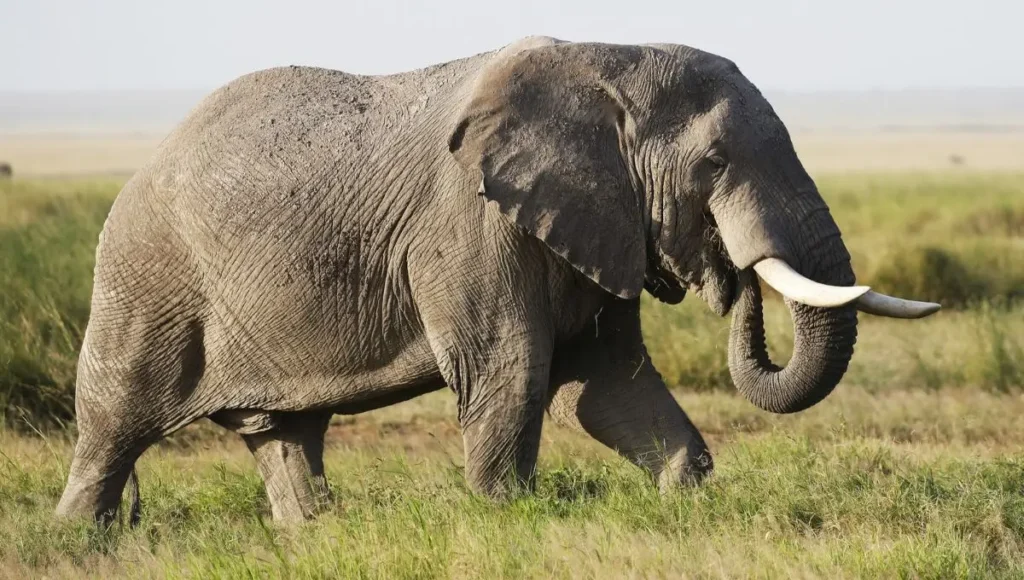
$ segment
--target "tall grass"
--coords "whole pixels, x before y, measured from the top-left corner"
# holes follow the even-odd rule
[[[881,291],[908,295],[941,302],[947,307],[964,308],[972,303],[1016,301],[1024,296],[1024,175],[940,174],[935,175],[867,177],[859,176],[836,177],[820,180],[820,185],[844,234],[860,279],[874,285]]]
[[[106,214],[120,184],[115,182],[14,181],[8,191],[0,194],[0,366],[0,421],[22,418],[45,423],[63,422],[72,418],[73,406],[72,396],[77,353],[88,316],[95,246]]]
[[[886,293],[943,303],[944,312],[922,321],[890,321],[861,314],[857,348],[844,384],[872,389],[965,387],[1004,392],[1024,387],[1024,279],[1024,176],[971,174],[929,175],[855,175],[826,177],[817,182],[842,231],[860,281]],[[730,387],[727,366],[728,320],[718,319],[693,297],[678,307],[667,307],[645,297],[643,319],[646,339],[654,361],[670,385],[697,391]],[[788,360],[792,336],[791,323],[779,301],[767,300],[765,314],[770,353],[777,362]]]

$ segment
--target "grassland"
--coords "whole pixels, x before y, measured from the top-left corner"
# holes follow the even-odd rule
[[[33,178],[61,176],[106,175],[129,175],[151,157],[161,141],[165,130],[158,134],[82,134],[0,133],[0,160],[11,164],[16,175]]]
[[[800,415],[781,417],[760,412],[732,393],[725,363],[727,322],[692,298],[677,308],[645,302],[644,328],[655,362],[712,445],[718,469],[707,485],[660,498],[640,473],[592,441],[546,426],[538,495],[496,506],[467,493],[461,478],[461,447],[451,395],[442,392],[402,405],[354,417],[336,417],[329,433],[327,464],[337,503],[323,518],[298,528],[274,527],[252,461],[238,439],[206,424],[192,426],[155,448],[139,462],[145,509],[140,528],[101,533],[87,524],[52,520],[73,442],[72,404],[75,354],[87,316],[95,240],[119,183],[115,180],[15,180],[0,188],[0,577],[62,576],[317,577],[1020,577],[1024,576],[1024,301],[1024,175],[957,172],[940,174],[850,175],[818,179],[854,257],[860,280],[887,291],[943,301],[949,308],[931,319],[909,322],[862,317],[857,351],[845,381],[829,400]],[[770,301],[765,314],[775,357],[785,359],[791,329],[783,305]]]
[[[854,172],[957,171],[961,173],[1024,171],[1024,132],[1009,130],[1003,132],[958,130],[940,130],[923,126],[888,132],[870,130],[871,121],[844,119],[834,131],[818,125],[807,131],[794,130],[793,139],[802,162],[813,174]],[[173,124],[134,134],[118,133],[116,126],[79,133],[0,132],[0,161],[11,162],[16,173],[25,177],[76,176],[106,174],[128,175],[149,158]],[[861,127],[861,131],[851,131],[848,127]],[[953,156],[959,158],[959,165],[952,162]]]

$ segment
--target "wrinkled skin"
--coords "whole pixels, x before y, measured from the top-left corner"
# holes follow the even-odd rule
[[[76,407],[80,437],[58,513],[111,519],[136,459],[151,443],[204,416],[241,434],[257,460],[277,520],[311,517],[328,497],[322,459],[324,430],[331,415],[379,408],[447,386],[457,395],[468,481],[479,492],[500,498],[532,484],[543,416],[582,430],[649,471],[662,488],[698,481],[712,469],[711,456],[700,434],[668,391],[647,355],[639,325],[639,295],[644,288],[665,302],[678,303],[689,289],[719,314],[734,313],[729,362],[737,387],[757,405],[774,412],[795,412],[825,398],[845,371],[857,333],[854,308],[817,309],[793,304],[797,345],[789,368],[779,369],[765,355],[760,297],[749,267],[763,257],[781,257],[810,279],[840,286],[854,283],[848,255],[823,200],[797,158],[784,126],[755,87],[726,59],[682,46],[614,46],[529,38],[501,50],[405,74],[374,78],[300,66],[267,70],[240,78],[205,99],[123,189],[112,209],[98,246],[92,312],[80,358]]]

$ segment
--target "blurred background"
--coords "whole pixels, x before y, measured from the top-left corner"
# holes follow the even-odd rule
[[[300,554],[310,544],[335,559],[399,566],[411,577],[446,559],[469,567],[443,568],[441,576],[478,568],[503,538],[541,537],[484,577],[559,571],[601,571],[587,550],[604,553],[613,576],[664,574],[729,575],[953,577],[980,570],[1013,577],[1024,558],[1024,241],[1024,3],[1010,0],[811,1],[541,0],[498,2],[183,0],[158,4],[125,0],[0,0],[0,317],[0,448],[18,476],[0,477],[0,499],[21,505],[0,519],[0,573],[18,577],[83,565],[94,574],[129,554],[144,554],[129,571],[147,575],[175,566],[174,553],[189,553],[195,570],[260,572],[262,559],[228,565],[224,553]],[[860,282],[891,294],[944,303],[942,313],[922,321],[893,321],[861,315],[857,351],[841,387],[825,402],[795,417],[765,415],[734,395],[727,367],[728,319],[718,318],[693,296],[674,308],[643,298],[643,324],[651,357],[718,456],[718,478],[690,503],[614,506],[612,489],[636,490],[633,471],[604,468],[614,457],[591,442],[545,426],[546,468],[557,467],[541,484],[540,508],[496,516],[468,499],[448,470],[461,445],[450,392],[356,417],[336,418],[329,433],[329,458],[350,509],[330,525],[341,546],[286,541],[248,520],[251,506],[266,510],[248,455],[236,440],[205,425],[186,430],[142,461],[143,480],[157,481],[147,535],[113,544],[48,524],[73,439],[75,363],[89,311],[93,253],[107,210],[126,179],[149,158],[165,134],[208,92],[242,74],[272,66],[302,64],[376,75],[403,71],[494,49],[533,33],[575,41],[683,43],[728,57],[763,91],[792,133],[799,156],[818,184],[849,246]],[[346,513],[370,522],[380,512],[429,513],[444,542],[416,532],[419,520],[354,532]],[[792,327],[780,300],[765,307],[772,357],[782,363],[789,354]],[[224,521],[236,526],[230,539],[199,533]],[[367,550],[364,539],[403,548],[384,555]],[[155,540],[163,524],[199,534],[176,536]],[[423,477],[427,483],[408,496],[401,477]],[[408,459],[427,475],[395,476]],[[385,470],[374,456],[401,456]],[[547,527],[548,517],[580,524]]]
[[[767,96],[794,134],[800,154],[811,171],[932,170],[945,168],[1014,169],[1024,163],[1024,56],[1017,28],[1024,16],[1024,7],[1010,0],[899,2],[872,0],[845,5],[798,0],[710,2],[579,0],[482,3],[465,0],[431,3],[411,1],[357,2],[186,0],[160,6],[126,0],[9,2],[5,3],[0,49],[6,57],[0,83],[0,157],[26,176],[65,173],[128,173],[144,161],[160,138],[207,92],[242,74],[271,66],[303,64],[369,74],[400,72],[493,49],[533,33],[573,40],[624,43],[671,42],[691,45],[732,59]]]

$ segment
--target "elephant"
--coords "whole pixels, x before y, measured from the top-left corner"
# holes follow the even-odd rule
[[[111,522],[139,455],[158,440],[203,417],[239,434],[255,458],[275,521],[300,521],[321,512],[329,498],[323,463],[324,435],[332,414],[362,413],[448,387],[454,393],[464,446],[465,476],[472,490],[499,501],[533,489],[543,418],[582,431],[645,470],[662,490],[698,483],[713,470],[709,447],[651,363],[640,331],[641,291],[673,305],[693,291],[718,315],[732,314],[728,368],[739,392],[765,411],[792,414],[826,398],[846,371],[856,338],[858,310],[910,319],[932,313],[939,305],[893,298],[858,285],[839,228],[797,156],[784,124],[731,60],[685,46],[579,43],[530,36],[494,51],[405,73],[373,77],[299,65],[262,70],[236,79],[203,99],[116,196],[97,245],[91,312],[78,361],[76,396],[78,440],[57,514]],[[766,353],[758,276],[784,294],[795,324],[795,349],[788,367],[775,366]]]
[[[13,177],[13,170],[11,164],[6,162],[0,162],[0,179],[9,179]]]

